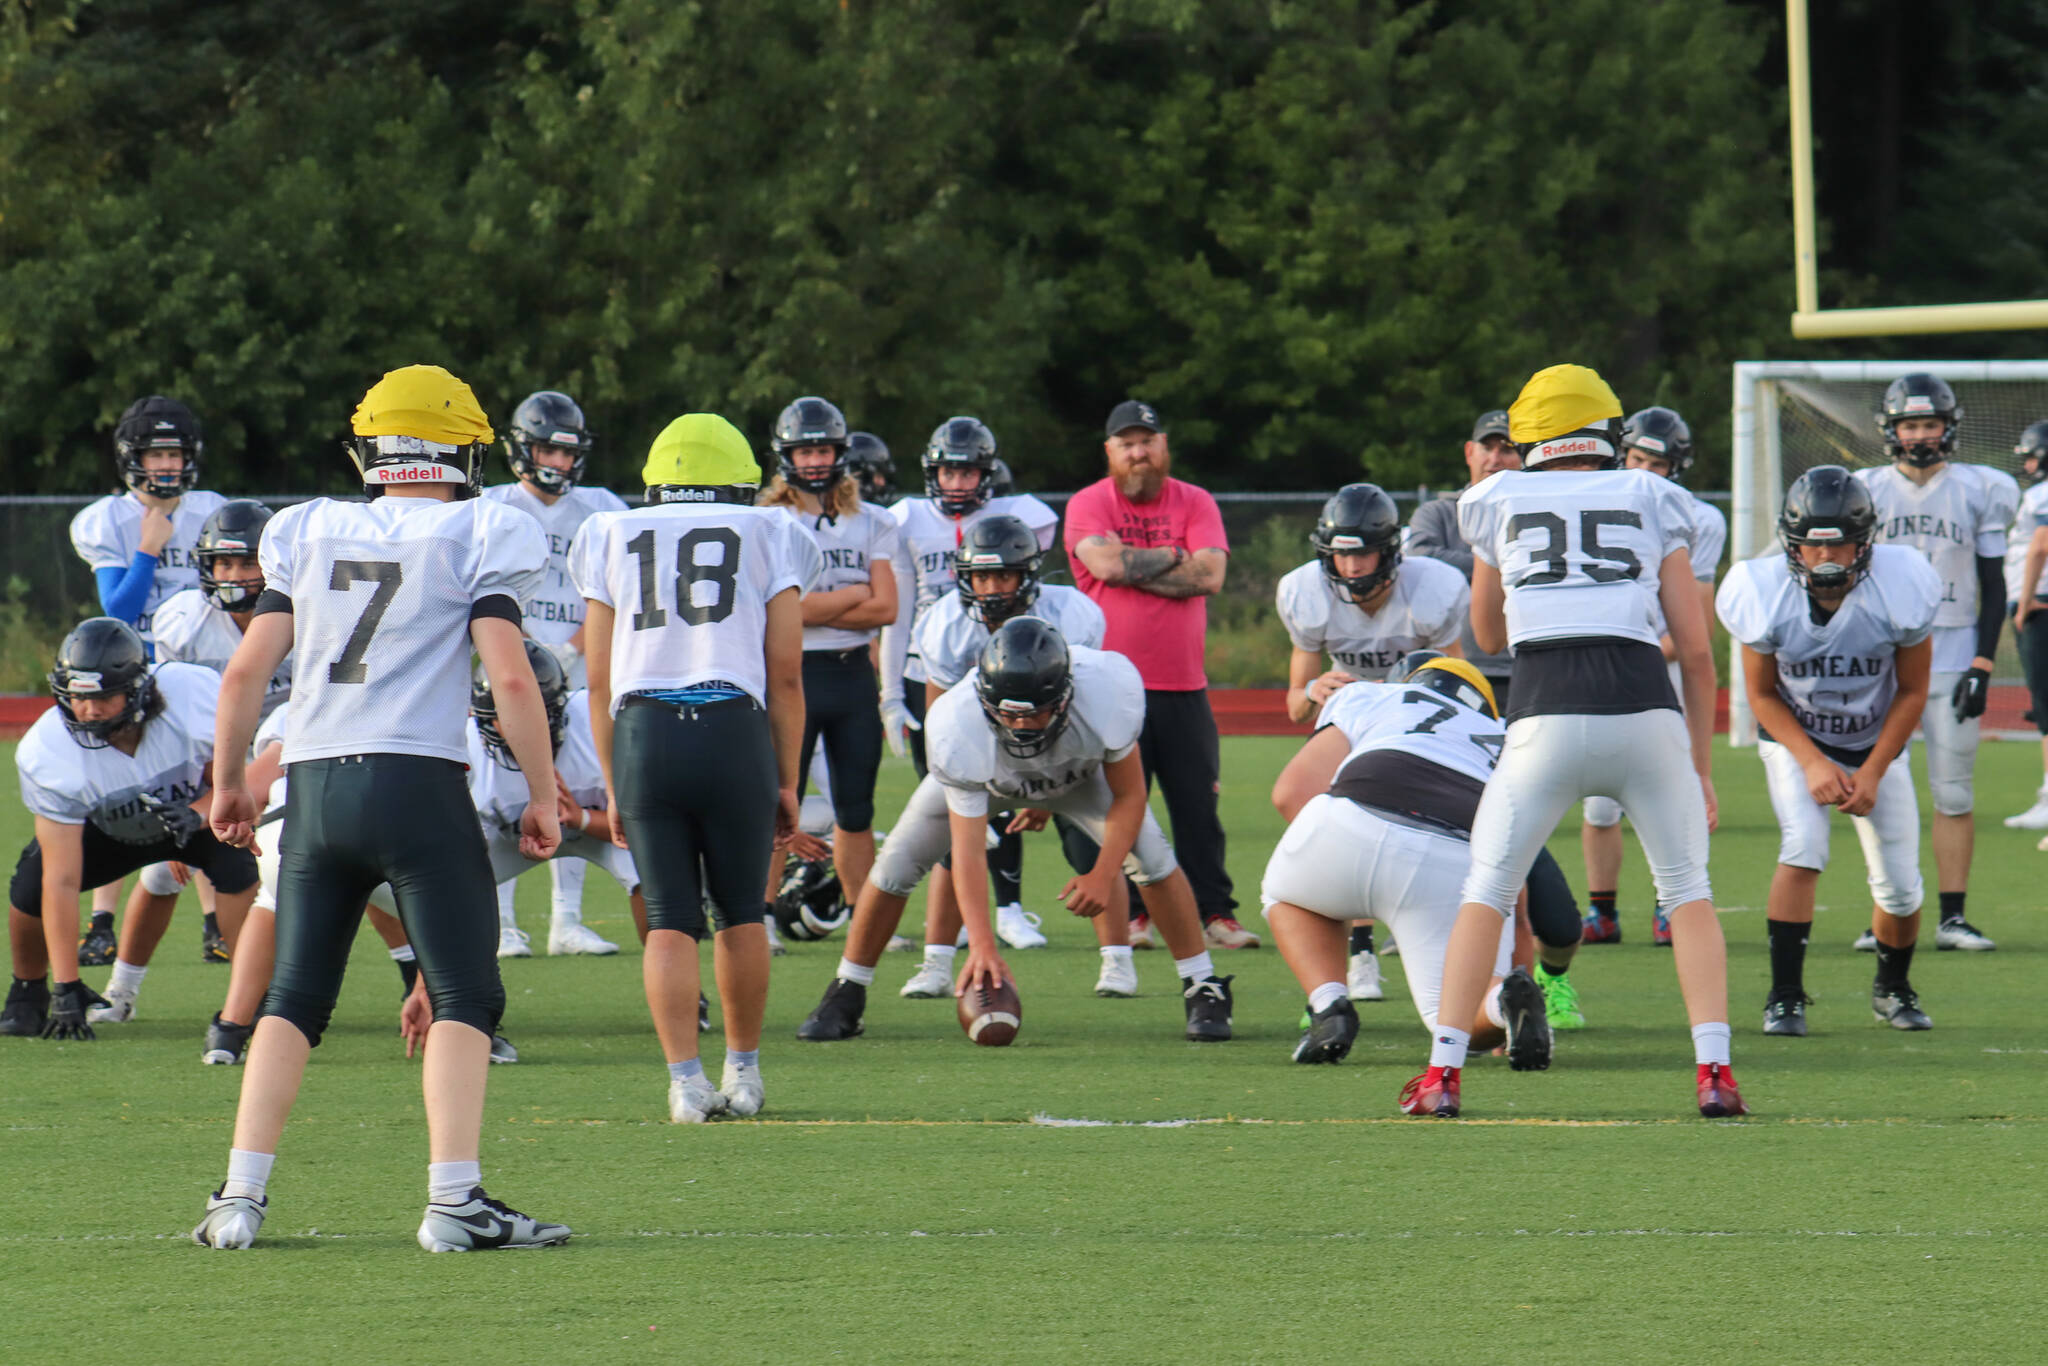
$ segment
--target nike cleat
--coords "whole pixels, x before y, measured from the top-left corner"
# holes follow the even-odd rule
[[[1699,1111],[1702,1117],[1710,1118],[1732,1117],[1749,1114],[1749,1109],[1741,1097],[1739,1089],[1728,1064],[1698,1064],[1696,1076],[1696,1088]]]
[[[225,964],[230,962],[230,954],[224,939],[213,919],[208,917],[203,929],[201,962],[209,964]]]
[[[491,1037],[489,1060],[490,1064],[513,1064],[519,1062],[519,1054],[515,1045],[505,1035],[494,1033]]]
[[[899,995],[908,999],[931,999],[950,998],[953,993],[953,980],[950,966],[931,960],[924,960],[900,990]]]
[[[1934,1027],[1930,1016],[1920,1009],[1916,992],[1908,984],[1894,985],[1875,984],[1873,988],[1872,1009],[1877,1020],[1901,1031],[1924,1031]]]
[[[1130,918],[1129,924],[1128,943],[1131,948],[1149,950],[1160,947],[1160,940],[1150,921],[1149,917],[1142,913],[1134,913]]]
[[[1852,944],[1853,951],[1875,953],[1879,944],[1873,930],[1866,927]]]
[[[572,1231],[564,1225],[537,1220],[487,1196],[478,1186],[461,1203],[430,1202],[418,1232],[419,1245],[428,1252],[455,1252],[556,1246],[567,1242]]]
[[[1292,1052],[1293,1062],[1304,1064],[1335,1064],[1348,1054],[1359,1031],[1359,1022],[1356,1008],[1348,998],[1341,998],[1322,1012],[1312,1016],[1310,1025]]]
[[[217,1190],[208,1200],[204,1219],[192,1232],[192,1238],[199,1246],[225,1250],[238,1250],[250,1247],[259,1231],[267,1210],[267,1198],[225,1197]]]
[[[618,945],[607,940],[583,923],[577,922],[550,928],[547,949],[549,956],[609,956],[618,953]]]
[[[1186,1037],[1189,1041],[1206,1042],[1228,1041],[1232,1036],[1232,1018],[1233,998],[1230,985],[1234,976],[1211,977],[1200,981],[1188,982],[1184,988],[1184,1002],[1186,1015]]]
[[[703,1124],[714,1116],[727,1113],[730,1105],[729,1098],[720,1091],[712,1088],[705,1077],[698,1076],[683,1080],[671,1079],[668,1096],[671,1121],[680,1124]],[[758,1072],[755,1079],[758,1088]]]
[[[742,1117],[750,1117],[759,1113],[765,1103],[765,1089],[758,1065],[734,1063],[728,1060],[725,1064],[718,1094],[725,1096],[730,1114]]]
[[[816,1042],[848,1040],[857,1037],[864,1031],[863,1019],[867,987],[847,979],[835,977],[829,985],[819,1004],[799,1027],[796,1035],[800,1040]]]
[[[1587,915],[1582,922],[1581,943],[1589,945],[1598,944],[1611,944],[1621,942],[1622,934],[1618,917],[1606,916],[1596,912]]]
[[[1534,976],[1544,995],[1545,1011],[1553,1032],[1581,1030],[1587,1026],[1579,995],[1567,972],[1554,974],[1539,964]]]
[[[1507,1038],[1506,1051],[1511,1069],[1517,1071],[1546,1070],[1550,1065],[1553,1043],[1543,992],[1526,969],[1517,968],[1502,980],[1499,1003],[1506,1022]]]
[[[1093,992],[1098,997],[1108,999],[1124,999],[1135,998],[1139,991],[1139,983],[1133,962],[1127,957],[1104,957]]]
[[[1458,1117],[1460,1111],[1461,1069],[1431,1066],[1425,1072],[1414,1077],[1407,1082],[1399,1096],[1399,1108],[1404,1114],[1444,1118]]]
[[[1764,1011],[1763,1032],[1767,1035],[1794,1037],[1804,1037],[1809,1033],[1804,1009],[1812,1001],[1802,989],[1793,988],[1785,990],[1774,989],[1767,998]]]
[[[1966,921],[1959,917],[1941,921],[1936,929],[1935,946],[1939,951],[1951,951],[1956,950],[1982,952],[1995,950],[1996,944]]]
[[[95,1025],[127,1023],[135,1018],[138,993],[134,988],[123,990],[110,987],[104,994],[105,1004],[91,1006],[87,1014],[88,1022]]]

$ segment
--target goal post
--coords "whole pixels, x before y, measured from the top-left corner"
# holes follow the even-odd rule
[[[1733,365],[1730,534],[1730,562],[1765,554],[1777,546],[1776,521],[1786,488],[1810,467],[1832,463],[1854,468],[1885,463],[1877,416],[1885,386],[1902,375],[1925,372],[1940,376],[1954,388],[1963,413],[1955,460],[1992,466],[2017,476],[2019,462],[2012,450],[2026,424],[2048,417],[2048,360],[1890,360],[1884,361],[1741,361]],[[1741,682],[1739,643],[1730,642],[1730,740],[1737,745],[1755,744],[1756,730]]]

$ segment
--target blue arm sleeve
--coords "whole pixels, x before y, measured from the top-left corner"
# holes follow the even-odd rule
[[[103,611],[108,615],[132,624],[139,618],[151,588],[158,562],[156,557],[138,551],[128,569],[103,568],[95,571],[98,591]]]

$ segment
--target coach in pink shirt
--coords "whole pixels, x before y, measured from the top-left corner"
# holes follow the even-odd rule
[[[1145,684],[1147,709],[1139,748],[1149,784],[1155,777],[1164,796],[1178,858],[1192,884],[1212,947],[1258,947],[1260,940],[1240,926],[1224,856],[1225,838],[1218,816],[1219,742],[1207,694],[1204,655],[1207,619],[1205,599],[1223,586],[1228,558],[1227,538],[1215,500],[1206,490],[1170,477],[1171,456],[1165,427],[1152,405],[1131,399],[1116,406],[1107,422],[1108,477],[1076,493],[1066,508],[1064,541],[1077,586],[1100,606],[1107,620],[1104,648],[1122,653],[1135,664]],[[1133,915],[1132,945],[1152,948],[1153,934],[1143,915]]]

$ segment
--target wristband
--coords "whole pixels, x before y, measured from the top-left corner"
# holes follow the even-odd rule
[[[579,805],[579,833],[587,833],[590,822],[590,809]]]

